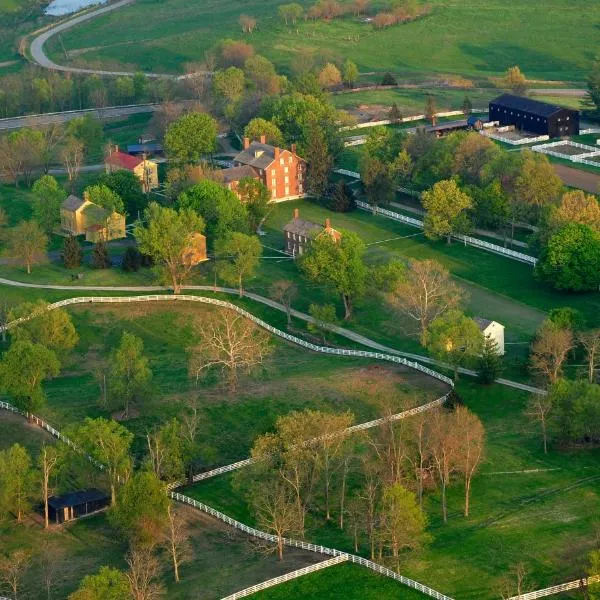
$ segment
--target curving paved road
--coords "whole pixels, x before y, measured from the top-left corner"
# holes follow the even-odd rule
[[[23,288],[45,289],[67,291],[125,292],[159,292],[170,291],[170,288],[162,286],[81,286],[29,283],[0,278],[0,285]],[[328,328],[333,332],[345,338],[375,350],[399,356],[423,363],[445,368],[452,369],[449,365],[425,356],[405,352],[386,346],[348,329],[333,325]],[[505,386],[536,394],[547,394],[545,390],[499,377],[496,382]],[[269,298],[250,292],[244,292],[244,296],[269,307],[282,312],[286,312],[285,306]],[[188,285],[182,289],[193,291],[207,291],[238,295],[238,289],[216,286]],[[291,312],[292,316],[305,322],[314,322],[313,317],[292,308]],[[477,377],[477,373],[472,369],[458,368],[461,374]]]

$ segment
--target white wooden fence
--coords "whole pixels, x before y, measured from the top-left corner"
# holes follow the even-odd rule
[[[498,133],[491,132],[482,132],[482,135],[510,145],[517,146],[534,143],[546,141],[549,139],[549,135],[545,135],[534,137],[526,137],[526,136],[514,139],[508,138],[504,136],[500,135],[501,130],[497,129]]]
[[[537,264],[538,259],[534,257],[476,238],[470,236],[458,235],[452,235],[453,238],[462,242],[467,245],[478,248],[504,256],[534,266]],[[423,229],[424,225],[422,221],[413,217],[409,217],[389,210],[378,207],[374,209],[372,205],[361,201],[356,201],[357,207],[363,210],[373,212],[377,214],[403,223],[416,228]]]
[[[600,156],[600,148],[567,140],[559,140],[559,141],[533,146],[532,150],[536,152],[541,153],[577,163],[581,163],[590,164],[594,166],[600,167],[600,162],[591,161],[585,160],[591,157]],[[551,148],[559,148],[562,146],[566,146],[580,149],[584,151],[577,154],[569,154],[554,150]]]
[[[294,547],[321,554],[336,557],[342,556],[347,560],[370,569],[438,600],[453,600],[453,599],[435,590],[416,581],[399,574],[367,559],[320,545],[288,538],[281,538],[285,546]],[[246,525],[209,506],[177,492],[170,492],[170,497],[175,500],[192,506],[244,533],[252,537],[274,543],[278,542],[277,536],[267,533]]]
[[[600,575],[597,575],[581,579],[543,589],[511,597],[507,600],[533,600],[577,589],[585,589],[589,584],[596,583],[600,583]]]
[[[237,600],[251,595],[255,593],[274,586],[326,568],[348,561],[348,556],[340,555],[335,557],[291,572],[263,582],[222,598],[222,600]]]

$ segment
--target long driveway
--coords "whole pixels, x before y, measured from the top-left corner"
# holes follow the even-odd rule
[[[160,286],[81,286],[29,283],[0,278],[0,285],[5,285],[13,287],[70,291],[115,292],[140,292],[144,293],[169,291],[168,287]],[[449,365],[425,356],[400,351],[370,339],[362,335],[342,327],[332,325],[327,327],[333,332],[345,338],[375,350],[399,356],[423,363],[451,369]],[[281,304],[269,298],[250,292],[244,292],[244,296],[262,304],[285,313],[287,309]],[[499,377],[496,382],[503,385],[531,393],[546,394],[545,390]],[[191,291],[206,291],[217,292],[235,295],[239,293],[237,289],[224,287],[189,285],[182,288]],[[294,317],[306,322],[315,322],[313,317],[292,308],[291,313]],[[460,368],[459,373],[471,376],[477,376],[476,372],[470,369]]]

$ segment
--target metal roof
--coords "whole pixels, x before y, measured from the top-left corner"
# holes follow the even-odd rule
[[[284,231],[310,238],[316,235],[324,229],[323,225],[318,224],[301,218],[294,218],[283,227]]]
[[[498,105],[509,109],[518,110],[536,115],[542,117],[548,117],[561,110],[571,110],[561,106],[510,94],[504,94],[490,102],[490,105]]]
[[[265,169],[272,163],[275,157],[275,147],[271,145],[258,142],[252,142],[247,149],[243,150],[234,157],[234,161],[260,169]],[[284,152],[286,150],[280,150],[280,152]]]
[[[55,509],[60,509],[69,506],[77,506],[89,502],[109,499],[107,494],[95,488],[67,493],[63,495],[50,497],[48,500],[48,504]]]

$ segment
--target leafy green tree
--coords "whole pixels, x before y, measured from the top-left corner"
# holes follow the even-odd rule
[[[523,160],[520,173],[515,182],[515,191],[521,202],[538,208],[549,205],[555,202],[558,198],[562,189],[562,182],[556,173],[552,165],[546,156],[530,151],[523,151]]]
[[[122,267],[124,271],[129,272],[137,272],[140,268],[142,264],[142,257],[140,253],[136,248],[132,246],[128,246],[125,251],[122,262]]]
[[[143,99],[145,95],[146,89],[148,85],[148,79],[146,75],[142,72],[136,72],[133,78],[134,96],[138,101]]]
[[[458,142],[453,152],[453,166],[452,170],[453,174],[460,176],[461,180],[473,184],[480,184],[482,174],[486,165],[493,160],[493,157],[501,151],[490,139],[475,132],[470,132],[456,138]]]
[[[309,313],[313,320],[307,323],[307,327],[310,332],[318,335],[321,339],[323,344],[327,343],[327,337],[330,332],[330,327],[338,322],[338,321],[334,304],[326,304],[320,305],[311,303],[309,307]]]
[[[319,83],[323,89],[327,89],[332,88],[338,86],[342,83],[342,75],[340,71],[336,65],[332,63],[328,62],[322,68],[319,72],[318,77]]]
[[[110,213],[114,212],[123,213],[125,210],[124,204],[122,198],[114,191],[105,184],[98,184],[89,186],[85,189],[84,194],[88,193],[89,201],[105,209]]]
[[[472,362],[480,355],[483,347],[483,336],[474,320],[467,317],[461,312],[457,310],[451,310],[436,318],[429,327],[427,335],[427,347],[434,356],[449,363],[454,368],[454,378],[458,379],[459,368],[465,364]]]
[[[360,165],[361,173],[361,178],[365,187],[367,198],[374,211],[380,205],[388,205],[393,200],[395,192],[394,187],[393,172],[391,166],[380,159],[366,154]]]
[[[129,407],[131,402],[144,396],[149,392],[149,386],[152,376],[152,372],[149,366],[148,358],[143,355],[143,341],[132,333],[123,332],[119,345],[113,352],[110,358],[110,387],[112,395],[122,403],[125,417],[129,417]]]
[[[109,520],[115,526],[129,539],[132,544],[144,547],[151,547],[159,540],[163,529],[167,522],[169,501],[164,483],[151,471],[141,471],[132,475],[126,483],[119,489],[116,502],[111,508],[109,514]]]
[[[41,385],[45,379],[58,375],[60,368],[60,364],[54,352],[40,344],[33,343],[28,341],[15,341],[3,356],[0,365],[0,387],[12,398],[15,405],[22,410],[29,412],[37,411],[45,402],[46,398]]]
[[[86,575],[77,590],[69,595],[68,600],[122,600],[130,596],[130,592],[128,580],[125,574],[117,569],[105,566],[103,566],[95,575]]]
[[[365,293],[368,273],[364,260],[366,246],[360,237],[352,232],[345,231],[340,233],[340,239],[325,232],[312,241],[307,252],[303,256],[300,261],[300,268],[310,280],[330,287],[340,295],[345,309],[345,320],[349,319],[352,315],[354,301]]]
[[[472,212],[474,220],[478,226],[499,230],[509,221],[511,214],[510,202],[499,181],[500,180],[494,180],[485,187],[475,186],[470,186],[464,189],[473,199],[473,205]]]
[[[329,150],[326,137],[315,120],[308,127],[306,141],[306,146],[305,153],[308,158],[306,172],[306,191],[310,194],[317,197],[322,196],[325,191],[330,173],[333,166],[333,158]]]
[[[502,370],[502,359],[497,342],[489,336],[485,336],[481,353],[477,361],[477,371],[480,382],[487,385],[493,383],[499,376]]]
[[[83,254],[81,246],[76,237],[70,235],[63,241],[62,258],[64,266],[69,269],[77,268],[81,265],[83,258]]]
[[[251,120],[246,126],[244,130],[244,136],[249,138],[250,141],[259,140],[264,135],[267,143],[279,147],[283,146],[285,142],[282,134],[279,128],[272,122],[262,118],[256,117]]]
[[[548,320],[560,329],[566,329],[576,333],[586,329],[585,316],[578,310],[571,307],[562,307],[560,308],[551,309],[548,315]]]
[[[99,269],[106,269],[112,267],[112,262],[110,258],[106,244],[103,239],[99,239],[94,246],[92,253],[91,263],[94,268]]]
[[[375,127],[370,130],[365,142],[364,149],[365,155],[371,158],[376,158],[387,164],[393,162],[403,148],[406,138],[404,133],[400,131],[394,131],[386,127]]]
[[[98,119],[88,115],[70,120],[66,126],[66,136],[74,138],[83,144],[87,151],[98,146],[103,137],[102,124]]]
[[[49,303],[41,299],[35,302],[22,303],[9,311],[9,320],[12,321],[35,314],[34,318],[25,321],[12,329],[11,334],[14,341],[26,341],[41,345],[55,352],[64,353],[74,348],[78,341],[78,336],[70,315],[66,310],[60,309],[48,310]]]
[[[243,281],[254,274],[255,269],[259,262],[262,251],[262,247],[259,239],[255,236],[237,232],[232,232],[216,242],[216,254],[220,260],[218,268],[220,276],[228,283],[238,285],[240,299],[243,295]]]
[[[295,25],[299,19],[303,16],[304,12],[304,8],[300,4],[296,3],[290,3],[282,5],[278,8],[278,13],[280,17],[286,25],[290,24]]]
[[[77,447],[103,465],[108,478],[111,492],[111,502],[114,506],[116,499],[116,491],[119,481],[128,477],[132,469],[132,462],[130,451],[133,438],[133,434],[117,421],[100,418],[92,419],[88,417],[83,423],[72,430],[69,437],[73,440]]]
[[[17,259],[25,265],[28,274],[31,274],[31,269],[34,264],[38,264],[47,258],[47,253],[48,237],[42,230],[36,221],[22,221],[10,230],[8,236],[8,249],[9,255]]]
[[[204,156],[213,153],[216,147],[217,126],[215,120],[206,113],[193,112],[185,114],[171,124],[167,129],[164,140],[165,149],[168,156],[177,163],[190,164],[199,162]]]
[[[563,227],[549,239],[547,247],[543,249],[536,270],[537,275],[557,289],[578,292],[596,290],[600,284],[600,233],[594,232],[589,226],[572,223]]]
[[[99,185],[105,186],[121,199],[124,212],[131,217],[136,218],[143,211],[147,204],[147,200],[145,194],[143,193],[141,181],[133,172],[125,170],[120,170],[100,176]]]
[[[226,104],[235,103],[239,101],[244,94],[246,83],[246,78],[243,70],[232,66],[222,71],[217,71],[214,75],[212,81],[212,88],[213,94],[217,100]]]
[[[334,212],[350,212],[355,209],[356,205],[354,196],[351,188],[345,181],[340,179],[335,183],[330,186],[327,195],[327,207]]]
[[[240,180],[238,184],[237,191],[241,200],[245,205],[247,210],[249,226],[251,231],[256,231],[268,211],[268,204],[271,199],[271,194],[267,187],[258,179],[251,177],[245,177]]]
[[[15,444],[8,449],[0,452],[0,514],[12,513],[19,524],[22,520],[24,515],[30,511],[36,494],[36,475],[33,469],[31,458],[26,449],[18,444]]]
[[[395,86],[397,85],[397,81],[395,77],[389,72],[386,72],[383,77],[381,83],[382,86]]]
[[[342,66],[342,79],[345,85],[350,88],[353,88],[358,78],[359,74],[358,68],[355,63],[350,60],[351,59],[346,59]]]
[[[164,276],[170,280],[175,294],[180,293],[182,285],[190,274],[194,265],[191,261],[186,259],[186,253],[189,251],[193,234],[204,232],[204,221],[195,211],[188,208],[174,209],[163,207],[154,202],[149,205],[144,214],[146,224],[137,224],[134,230],[134,234],[141,252],[154,260],[163,271]]]
[[[244,71],[246,75],[260,94],[274,95],[280,93],[281,83],[281,79],[277,74],[274,66],[272,62],[263,56],[257,54],[246,59],[244,66]]]
[[[33,216],[47,234],[51,233],[57,228],[60,223],[60,206],[67,196],[66,192],[58,183],[55,178],[49,175],[44,175],[33,183],[32,191],[34,196],[32,203]]]
[[[519,95],[525,94],[527,87],[527,81],[525,76],[520,70],[519,66],[514,66],[507,69],[504,78],[504,87]]]
[[[431,239],[439,239],[445,237],[450,245],[452,235],[467,232],[470,227],[467,211],[472,207],[472,200],[469,195],[460,190],[456,181],[451,179],[438,182],[429,190],[422,194],[422,205],[427,210],[424,221],[425,235]]]
[[[398,123],[402,121],[403,117],[402,113],[398,106],[397,102],[393,102],[390,108],[388,115],[388,119],[393,123]]]
[[[206,225],[206,234],[210,246],[217,240],[223,238],[228,232],[237,232],[248,233],[250,229],[247,208],[240,201],[236,194],[224,186],[216,182],[208,180],[204,180],[190,188],[179,196],[178,203],[181,208],[194,211],[201,217]]]
[[[149,454],[148,459],[148,465],[159,479],[169,481],[177,481],[184,475],[184,440],[182,436],[182,429],[181,425],[177,419],[173,418],[153,432],[146,435]]]

